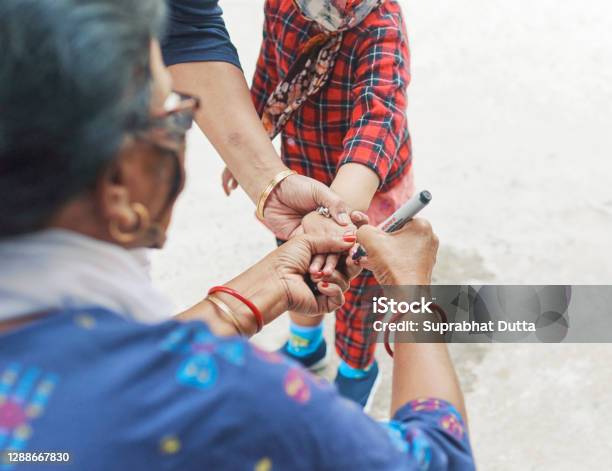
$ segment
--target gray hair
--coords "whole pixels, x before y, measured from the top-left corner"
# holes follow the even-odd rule
[[[1,0],[0,5],[0,181],[0,238],[43,228],[64,203],[93,187],[100,174],[114,159],[126,134],[143,124],[148,116],[150,88],[149,55],[150,39],[161,34],[165,16],[164,0]]]

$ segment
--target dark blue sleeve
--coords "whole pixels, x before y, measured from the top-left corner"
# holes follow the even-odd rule
[[[275,373],[283,378],[283,388],[269,387],[279,382],[270,376],[255,395],[260,398],[267,394],[266,401],[259,400],[259,418],[254,420],[262,437],[267,437],[259,443],[262,448],[271,442],[276,443],[279,448],[267,451],[269,456],[279,461],[282,469],[352,470],[407,471],[427,470],[454,471],[474,471],[475,467],[467,432],[460,414],[451,404],[434,399],[412,401],[400,409],[389,423],[376,422],[353,403],[339,396],[334,387],[314,377],[296,365]],[[268,429],[264,424],[269,421],[275,424],[273,429]],[[258,384],[256,379],[249,378],[252,385]]]
[[[387,430],[391,439],[403,453],[408,453],[419,465],[417,469],[438,470],[476,470],[465,424],[460,414],[452,404],[442,400],[430,398],[411,401],[398,410],[391,421],[383,424]]]
[[[218,4],[218,0],[169,0],[169,22],[166,35],[162,43],[163,56],[167,66],[179,63],[209,61],[230,63],[240,68],[240,64],[237,52],[231,41],[222,16],[222,11]]]

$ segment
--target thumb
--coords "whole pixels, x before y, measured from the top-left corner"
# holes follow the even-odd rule
[[[369,219],[368,215],[360,211],[355,210],[351,214],[351,219],[353,223],[356,227],[361,227],[361,226],[369,224]]]
[[[362,225],[357,231],[357,242],[364,247],[365,250],[370,254],[375,252],[377,247],[381,247],[380,246],[387,234],[379,228],[371,225]]]
[[[300,225],[289,235],[289,239],[290,239],[296,236],[302,235],[305,233],[302,225]]]
[[[327,186],[320,182],[313,182],[314,187],[313,190],[313,197],[318,206],[322,206],[328,208],[331,215],[335,222],[343,226],[349,225],[351,221],[348,214],[348,207],[344,201],[332,190]]]

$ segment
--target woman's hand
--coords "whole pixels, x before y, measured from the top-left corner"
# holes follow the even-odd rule
[[[436,259],[439,242],[430,225],[426,220],[416,219],[406,224],[401,230],[391,234],[386,233],[378,228],[367,225],[360,227],[357,232],[357,240],[367,252],[367,257],[361,258],[361,265],[373,272],[378,282],[382,285],[427,285],[431,283],[431,275]]]
[[[367,250],[367,258],[362,258],[362,264],[373,272],[380,285],[429,285],[431,281],[431,273],[435,263],[439,242],[429,223],[422,219],[416,219],[406,224],[401,230],[391,234],[387,234],[378,228],[367,225],[360,227],[357,232],[358,241]],[[393,361],[392,392],[390,415],[394,415],[399,409],[410,401],[422,397],[438,398],[449,402],[457,408],[463,419],[467,420],[464,400],[446,344],[442,342],[427,343],[415,342],[403,342],[396,338]]]
[[[269,323],[288,310],[296,311],[305,314],[322,314],[333,311],[344,303],[344,292],[348,289],[350,281],[360,272],[361,268],[353,264],[336,269],[325,281],[317,282],[315,294],[306,281],[310,262],[315,255],[319,254],[347,252],[353,244],[340,238],[300,235],[287,242],[246,271],[224,285],[236,291],[253,303],[264,317],[264,324]],[[257,331],[257,327],[253,313],[246,304],[227,293],[215,293],[215,297],[221,300],[234,314],[241,328],[232,324],[231,320],[208,299],[179,314],[177,318],[186,321],[196,319],[206,322],[217,335],[232,335],[241,331],[247,335],[252,335]]]
[[[287,240],[297,234],[296,230],[300,227],[304,216],[322,206],[328,208],[333,220],[342,227],[350,224],[347,205],[330,188],[314,179],[300,175],[291,175],[283,180],[268,197],[264,211],[264,223],[280,239]]]
[[[312,258],[319,254],[340,253],[347,252],[354,242],[346,241],[339,237],[301,235],[293,238],[279,248],[267,257],[285,292],[287,303],[287,309],[304,314],[321,314],[333,311],[344,304],[344,293],[348,288],[351,280],[359,274],[361,268],[353,264],[344,261],[323,280],[319,280],[316,284],[318,293],[314,293],[306,280],[309,275],[309,268]]]

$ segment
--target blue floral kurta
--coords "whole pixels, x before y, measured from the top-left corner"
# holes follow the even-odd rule
[[[265,352],[237,337],[217,338],[201,322],[181,323],[173,321],[152,326],[135,323],[100,308],[55,313],[23,328],[0,335],[0,450],[69,452],[71,461],[64,469],[90,471],[106,470],[316,470],[475,469],[463,421],[453,405],[434,399],[413,401],[400,409],[389,424],[379,424],[336,393],[335,388],[278,355]],[[47,469],[39,463],[15,465],[0,463],[0,470]],[[63,469],[63,465],[54,464],[53,469]]]

